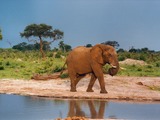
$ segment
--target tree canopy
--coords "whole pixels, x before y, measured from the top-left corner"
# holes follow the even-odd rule
[[[102,43],[103,44],[110,45],[116,48],[116,49],[120,46],[118,42],[116,41],[107,41]]]
[[[86,47],[92,47],[92,44],[87,44]]]
[[[72,48],[70,45],[66,44],[64,44],[64,41],[60,41],[58,45],[59,45],[59,47],[63,52],[67,52],[73,49]]]
[[[2,32],[0,28],[0,39],[1,41],[3,37],[2,36]]]
[[[57,29],[53,30],[52,26],[44,24],[31,24],[27,26],[26,26],[23,32],[19,34],[22,36],[20,37],[25,37],[28,41],[32,41],[40,45],[40,51],[42,55],[43,58],[45,58],[45,54],[43,50],[43,48],[44,44],[50,44],[56,40],[59,40],[63,38],[63,34],[64,34],[63,32]],[[46,39],[45,42],[44,41],[44,39]],[[47,39],[48,38],[50,39]]]
[[[16,45],[15,45],[11,48],[16,49],[21,51],[34,50],[39,50],[40,49],[40,45],[38,43],[32,44],[28,44],[25,42],[21,42],[23,43],[20,43]],[[43,41],[44,44],[43,49],[44,51],[51,50],[51,48],[49,44],[45,44],[46,42],[47,41]]]

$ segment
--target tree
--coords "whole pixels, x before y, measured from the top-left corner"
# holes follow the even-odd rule
[[[11,48],[16,49],[22,51],[24,51],[26,49],[27,43],[25,42],[21,42],[23,43],[20,43],[16,45],[15,45]]]
[[[71,50],[72,49],[70,45],[64,44],[64,41],[60,41],[58,45],[59,45],[59,47],[63,52],[67,52]]]
[[[33,44],[28,44],[25,42],[21,42],[23,43],[20,43],[16,45],[15,45],[11,48],[16,49],[21,51],[32,50],[39,50],[40,48],[40,44],[37,43]],[[45,44],[47,43],[47,41],[43,41],[44,47],[43,45],[43,49],[44,51],[51,50],[51,48],[49,44]]]
[[[65,48],[66,52],[67,52],[72,50],[72,47],[70,45],[66,44],[65,43]]]
[[[118,42],[116,41],[105,41],[107,42],[103,42],[102,44],[109,45],[113,46],[114,48],[118,49],[119,45],[120,46]]]
[[[23,33],[20,33],[21,37],[25,37],[28,41],[33,41],[38,44],[40,45],[40,51],[42,55],[42,58],[45,58],[45,54],[43,50],[44,43],[45,44],[50,44],[56,40],[62,39],[63,37],[63,32],[57,29],[53,30],[52,27],[52,26],[44,24],[31,24],[27,26],[25,27],[27,28],[25,28]],[[45,37],[46,38],[50,38],[50,40],[46,42],[44,42]]]
[[[118,50],[117,51],[118,53],[123,52],[125,52],[125,50],[121,48]]]
[[[133,53],[137,53],[141,51],[139,49],[135,49],[133,46],[130,50],[129,48],[129,52]]]
[[[64,41],[60,41],[58,45],[59,45],[60,50],[65,51],[66,51],[64,46],[64,44],[65,46]]]
[[[50,43],[49,45],[47,41],[43,41],[43,50],[46,51],[51,50]],[[34,50],[39,50],[40,48],[40,44],[36,43],[34,45]]]
[[[1,31],[2,32],[0,28],[0,40],[4,39],[3,38],[2,35]]]
[[[86,47],[92,47],[92,44],[87,44]]]

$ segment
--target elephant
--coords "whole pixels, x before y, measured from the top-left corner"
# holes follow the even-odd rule
[[[103,72],[102,67],[107,63],[111,65],[111,68],[109,68],[108,72],[111,76],[116,75],[119,69],[119,63],[117,58],[117,54],[113,46],[101,44],[96,44],[96,45],[90,48],[89,48],[82,46],[77,47],[72,50],[68,55],[66,61],[68,72],[71,82],[71,87],[70,91],[72,92],[76,92],[76,86],[77,84],[80,80],[82,78],[87,74],[90,73],[91,75],[91,77],[87,90],[85,91],[90,92],[94,92],[92,88],[97,78],[98,78],[101,90],[100,93],[108,93],[105,88],[105,85]]]

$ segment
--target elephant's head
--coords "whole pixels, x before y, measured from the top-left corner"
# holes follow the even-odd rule
[[[116,75],[119,69],[119,64],[116,51],[115,51],[114,47],[110,46],[111,45],[98,44],[96,45],[93,47],[92,47],[91,51],[91,55],[93,59],[94,60],[103,66],[104,65],[107,63],[111,65],[111,68],[109,68],[108,73],[113,76],[114,75]]]

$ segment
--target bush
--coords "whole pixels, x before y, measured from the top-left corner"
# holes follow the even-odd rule
[[[10,64],[10,62],[8,60],[6,63],[6,66],[9,66]]]
[[[4,70],[4,66],[0,66],[0,70]]]
[[[146,59],[144,55],[140,55],[139,59],[145,61],[146,61]]]
[[[142,69],[140,68],[138,68],[137,71],[142,71]]]
[[[160,67],[160,62],[157,62],[156,65],[156,67]]]
[[[147,65],[147,68],[152,68],[152,66],[151,65]]]
[[[118,59],[120,61],[124,61],[125,60],[125,56],[119,56]]]
[[[55,56],[55,58],[61,58],[62,52],[60,51],[58,51]]]
[[[52,71],[56,72],[60,72],[62,69],[62,67],[56,66],[54,70]]]
[[[70,77],[69,76],[68,73],[65,73],[59,76],[63,79],[66,78]]]

